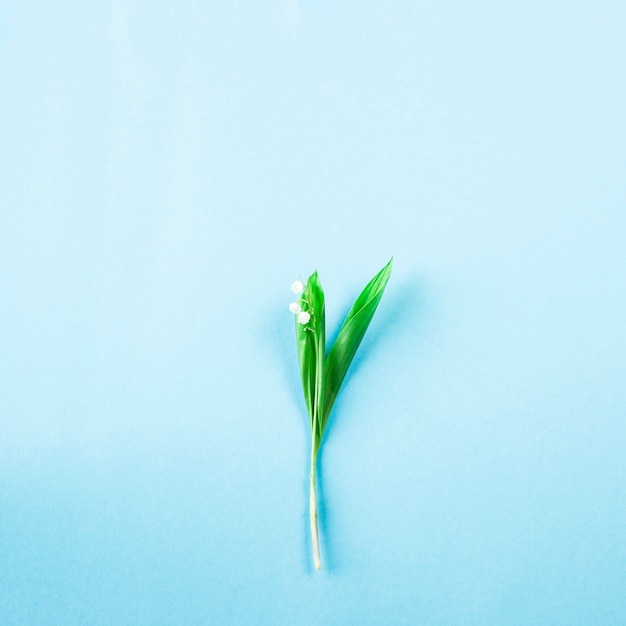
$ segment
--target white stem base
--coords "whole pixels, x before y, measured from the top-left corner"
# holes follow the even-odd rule
[[[321,565],[317,519],[317,508],[315,484],[315,466],[312,470],[310,482],[310,521],[312,544],[313,555],[315,567],[318,571],[321,567]]]

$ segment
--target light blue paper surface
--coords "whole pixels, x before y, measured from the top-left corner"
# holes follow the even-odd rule
[[[626,228],[625,13],[622,3],[348,2],[277,0],[266,2],[102,2],[5,0],[0,9],[0,621],[5,626],[181,624],[249,625],[506,624],[626,624],[626,391]],[[360,289],[394,255],[394,273],[334,410],[321,453],[319,482],[322,571],[313,571],[308,526],[308,430],[298,374],[289,284],[317,269],[326,291],[328,335],[332,337]]]

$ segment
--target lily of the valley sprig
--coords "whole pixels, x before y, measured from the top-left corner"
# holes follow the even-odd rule
[[[355,302],[343,323],[332,347],[326,352],[325,327],[325,302],[324,293],[317,272],[313,273],[304,285],[299,279],[291,285],[291,290],[301,298],[290,304],[289,309],[295,315],[298,356],[305,400],[309,417],[312,436],[311,448],[310,497],[310,523],[314,563],[317,570],[321,568],[321,563],[317,519],[317,501],[315,484],[316,474],[316,460],[331,410],[347,372],[381,299],[392,269],[392,259],[388,264],[369,282]]]

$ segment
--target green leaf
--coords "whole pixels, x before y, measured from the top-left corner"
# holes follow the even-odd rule
[[[392,258],[387,265],[369,282],[357,299],[349,312],[327,357],[324,370],[324,402],[321,422],[322,434],[326,424],[331,410],[347,372],[381,299],[392,270]]]
[[[320,410],[323,406],[323,377],[325,350],[325,301],[323,289],[316,271],[309,277],[300,301],[303,310],[312,315],[308,324],[301,324],[296,321],[296,333],[299,363],[305,400],[310,419],[312,431],[321,439],[321,429]]]

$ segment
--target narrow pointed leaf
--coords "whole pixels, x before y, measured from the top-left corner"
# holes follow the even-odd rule
[[[316,271],[308,279],[301,301],[303,309],[312,316],[308,324],[301,324],[296,321],[296,333],[299,363],[304,394],[312,430],[318,420],[314,419],[319,406],[323,406],[323,373],[325,342],[325,310],[324,293]]]
[[[370,281],[359,296],[348,314],[328,355],[325,366],[324,397],[324,403],[322,417],[322,432],[325,427],[333,405],[351,363],[363,338],[381,299],[392,270],[392,259],[388,264]]]

